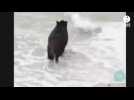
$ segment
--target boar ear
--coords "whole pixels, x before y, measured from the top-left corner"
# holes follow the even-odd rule
[[[65,21],[63,21],[67,24],[69,22]]]
[[[61,22],[57,21],[55,22],[58,24]]]
[[[66,26],[68,22],[66,21],[64,21],[64,23]]]

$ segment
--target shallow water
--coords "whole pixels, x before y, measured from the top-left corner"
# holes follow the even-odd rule
[[[57,86],[55,87],[62,86],[96,86],[94,87],[103,86],[126,86],[126,61],[125,63],[126,57],[125,51],[126,49],[126,35],[125,26],[123,22],[116,21],[110,22],[112,21],[104,22],[106,21],[99,22],[95,22],[95,24],[100,25],[101,31],[97,32],[84,32],[74,27],[69,18],[63,13],[30,13],[15,13],[15,24],[14,47],[14,53],[15,57],[14,62],[14,77],[15,87],[32,87],[30,86],[36,87]],[[63,19],[63,18],[68,20],[68,24],[69,42],[67,46],[66,50],[63,56],[59,58],[59,63],[55,64],[54,62],[50,62],[47,58],[47,40],[50,33],[56,23],[56,20]],[[120,70],[124,73],[124,77],[122,80],[118,81],[115,80],[115,73]]]

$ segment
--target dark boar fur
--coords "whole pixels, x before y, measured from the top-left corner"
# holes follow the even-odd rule
[[[68,41],[68,37],[67,26],[67,21],[61,20],[62,21],[57,21],[56,24],[55,28],[54,28],[48,38],[48,44],[47,48],[48,54],[48,59],[52,60],[56,60],[54,61],[58,62],[59,55],[60,57],[63,53]]]

